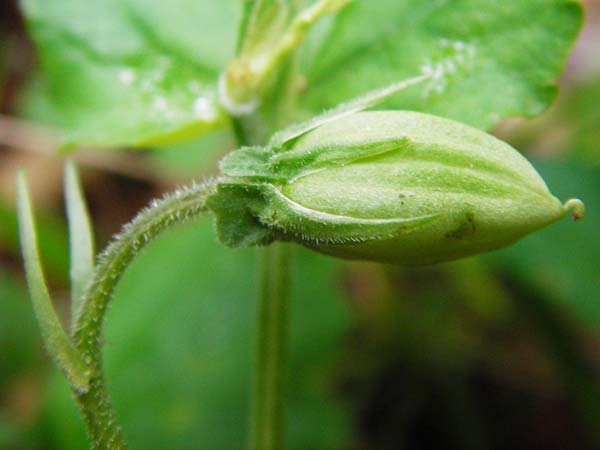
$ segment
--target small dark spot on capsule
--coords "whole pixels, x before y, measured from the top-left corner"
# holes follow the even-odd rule
[[[447,238],[460,239],[472,235],[476,232],[476,226],[475,219],[473,213],[469,212],[465,216],[465,220],[461,222],[457,228],[449,232],[445,235]]]

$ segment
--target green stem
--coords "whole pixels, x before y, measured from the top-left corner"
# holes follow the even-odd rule
[[[261,294],[259,300],[257,343],[257,353],[253,389],[252,408],[250,422],[249,450],[278,450],[282,449],[285,408],[284,399],[285,375],[289,321],[290,251],[288,244],[277,243],[261,250],[262,273],[261,280]]]
[[[252,450],[282,450],[285,408],[284,388],[285,384],[287,344],[288,337],[290,297],[289,293],[291,256],[289,246],[281,243],[276,243],[259,251],[261,281],[258,312],[256,347],[256,357],[251,395],[251,405],[248,446]],[[265,127],[260,112],[255,111],[251,114],[240,117],[232,116],[233,128],[239,146],[256,145],[264,144],[266,128],[272,128],[274,124],[269,127]],[[244,39],[252,14],[261,8],[261,0],[245,0],[242,19],[238,41],[237,56],[240,57]],[[285,91],[274,94],[273,104],[288,106],[292,92],[289,88],[294,70],[288,70],[279,87],[285,86]],[[300,0],[292,0],[292,13],[296,14]],[[286,114],[282,111],[278,111],[278,120]]]
[[[73,391],[81,410],[94,449],[125,449],[126,445],[121,430],[116,421],[115,416],[106,387],[102,369],[102,361],[103,323],[106,311],[117,284],[125,270],[142,248],[148,244],[164,231],[179,223],[190,221],[206,211],[206,199],[212,190],[214,184],[204,184],[182,189],[153,203],[134,218],[113,241],[100,256],[92,281],[83,294],[81,306],[74,322],[73,337],[75,346],[82,356],[91,373],[89,390],[84,393]]]
[[[284,394],[286,367],[286,358],[289,321],[289,309],[290,297],[289,293],[290,279],[291,257],[289,245],[282,243],[275,243],[268,247],[260,249],[258,254],[261,273],[257,328],[255,365],[251,391],[251,407],[249,423],[249,440],[248,445],[250,450],[282,450],[285,408],[285,398]],[[240,146],[247,145],[258,140],[252,139],[244,132],[249,118],[243,119],[234,118],[236,136]]]

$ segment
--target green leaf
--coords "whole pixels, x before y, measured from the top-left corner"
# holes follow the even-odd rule
[[[64,217],[57,211],[40,211],[36,218],[37,231],[41,258],[45,263],[45,267],[48,278],[55,284],[61,287],[68,286],[67,274],[69,265],[67,248],[68,242],[65,230]],[[19,250],[19,234],[17,220],[17,214],[12,204],[0,199],[0,239],[0,247],[12,254],[17,254]]]
[[[6,265],[0,265],[0,391],[0,398],[9,399],[19,392],[20,386],[35,384],[41,382],[48,371],[43,370],[44,364],[40,347],[36,321],[31,312],[26,286],[20,275]],[[39,445],[38,432],[39,426],[37,421],[26,420],[10,400],[0,403],[0,448],[8,449],[13,448],[27,448],[32,449]],[[26,388],[25,392],[32,392]]]
[[[89,379],[85,363],[65,332],[52,305],[44,277],[38,250],[32,210],[26,180],[24,174],[20,173],[17,179],[17,200],[20,236],[27,280],[35,314],[38,321],[46,348],[56,364],[63,372],[74,389],[84,392],[88,389]]]
[[[92,227],[76,167],[70,159],[65,166],[65,177],[64,181],[65,187],[65,201],[69,226],[70,246],[70,267],[71,287],[72,317],[77,317],[77,312],[84,290],[92,275],[94,267],[94,241]]]
[[[495,1],[473,0],[435,1],[407,0],[354,0],[333,19],[314,30],[303,51],[302,68],[308,83],[308,89],[299,97],[300,105],[314,114],[368,90],[421,74],[429,74],[433,77],[424,89],[408,91],[389,103],[392,107],[426,112],[452,118],[480,128],[488,128],[504,117],[514,115],[534,115],[539,113],[554,99],[556,88],[553,83],[560,72],[568,51],[582,23],[582,9],[580,3],[570,0],[511,0]]]
[[[81,2],[77,0],[23,0],[22,5],[30,30],[37,45],[42,68],[47,80],[48,94],[61,114],[66,133],[66,143],[99,146],[139,146],[165,144],[188,139],[222,124],[225,119],[217,105],[214,91],[218,73],[233,54],[239,5],[238,0],[225,0],[217,2],[200,2],[193,0],[179,0],[168,2],[157,0],[100,0],[92,2]]]
[[[596,100],[600,97],[600,70],[594,78],[576,87],[569,94],[566,99],[564,108],[561,115],[556,118],[557,123],[548,126],[564,126],[565,122],[569,124],[571,141],[568,145],[583,160],[590,161],[598,167],[600,164],[600,134],[598,131],[598,125],[600,122],[600,108],[598,108]]]
[[[206,134],[199,138],[172,146],[157,148],[147,155],[147,162],[155,171],[168,179],[182,181],[214,175],[219,159],[226,153],[236,147],[234,139],[229,130],[222,129],[216,132]]]
[[[2,363],[0,367],[0,393],[4,398],[13,385],[15,379],[24,373],[31,373],[37,375],[43,375],[37,369],[42,361],[35,321],[28,303],[28,295],[24,283],[17,274],[12,273],[8,267],[0,267],[0,315],[2,319],[0,323],[0,351]]]

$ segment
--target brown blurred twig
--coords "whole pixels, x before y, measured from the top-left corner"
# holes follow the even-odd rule
[[[0,115],[0,145],[13,150],[40,155],[50,158],[57,158],[59,155],[57,151],[61,141],[60,133],[53,128],[10,116]],[[111,151],[99,151],[95,149],[81,148],[71,155],[76,161],[83,165],[153,183],[165,184],[165,180],[153,169],[141,163],[139,155],[111,150]]]

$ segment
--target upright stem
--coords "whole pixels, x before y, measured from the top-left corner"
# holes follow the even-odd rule
[[[268,247],[257,250],[261,275],[258,308],[255,361],[251,392],[251,408],[249,422],[249,450],[281,450],[283,446],[285,407],[285,397],[284,393],[286,374],[286,362],[289,325],[290,293],[291,252],[288,244],[275,242]],[[245,131],[249,119],[234,118],[234,129],[239,146],[255,144],[258,139],[252,139]]]
[[[285,384],[287,347],[289,328],[291,252],[287,244],[275,243],[270,246],[259,250],[258,254],[261,273],[261,280],[258,311],[255,365],[251,393],[251,404],[248,445],[250,450],[281,450],[283,446],[285,407]],[[232,117],[234,134],[240,146],[265,144],[264,130],[271,128],[277,124],[271,123],[266,128],[260,111],[255,111],[252,115],[241,117]],[[282,104],[288,106],[294,94],[290,88],[296,68],[295,64],[290,64],[291,69],[285,71],[283,81],[274,89],[283,91],[270,93]],[[252,14],[260,4],[261,0],[245,0],[236,56],[239,57],[248,24]],[[300,5],[300,0],[291,0],[292,14],[296,13]],[[278,111],[276,117],[285,123],[284,111]]]
[[[271,246],[260,250],[261,266],[261,294],[259,300],[256,359],[252,395],[252,407],[250,421],[250,450],[282,450],[284,415],[285,415],[284,400],[285,375],[290,306],[289,296],[290,278],[290,247],[283,243],[276,243]]]
[[[257,250],[261,274],[258,310],[255,361],[251,392],[251,406],[249,426],[249,450],[282,450],[285,409],[285,398],[284,394],[286,367],[286,361],[289,321],[291,252],[288,244],[275,243],[270,246]],[[252,144],[257,139],[251,139],[245,131],[248,121],[234,118],[234,130],[240,146]]]

